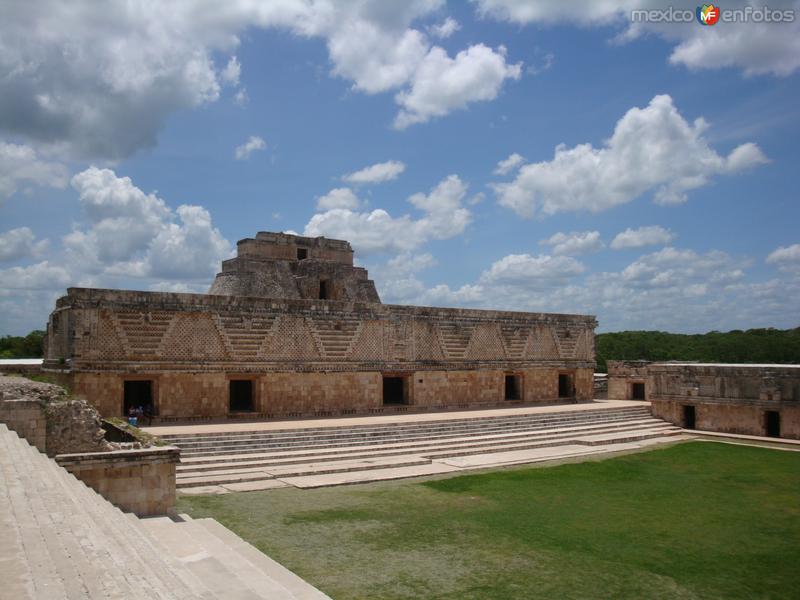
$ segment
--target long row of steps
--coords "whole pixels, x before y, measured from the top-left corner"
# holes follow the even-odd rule
[[[121,511],[8,429],[4,424],[0,424],[0,594],[0,598],[29,599],[217,599],[322,599],[326,596],[266,556],[212,519],[187,520],[178,523],[169,518],[141,519]]]
[[[614,447],[649,441],[665,441],[681,433],[681,429],[651,416],[647,406],[604,409],[561,411],[395,423],[256,431],[165,435],[163,439],[182,448],[181,464],[177,466],[177,487],[185,492],[226,491],[265,489],[287,485],[307,487],[444,472],[484,465],[484,460],[470,458],[490,454],[498,464],[541,460],[549,456],[571,455],[595,452],[601,447]]]

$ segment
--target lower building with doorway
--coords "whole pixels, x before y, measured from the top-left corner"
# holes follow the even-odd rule
[[[650,401],[652,414],[688,429],[760,436],[800,439],[800,365],[774,364],[735,364],[678,362],[608,361],[609,399],[636,399],[637,394]]]
[[[256,238],[239,241],[239,256],[224,263],[208,294],[195,294],[71,288],[57,302],[48,324],[44,368],[62,375],[105,416],[126,415],[130,407],[141,407],[158,420],[245,417],[270,418],[366,414],[592,400],[596,319],[592,316],[404,306],[382,304],[364,269],[352,266],[352,251],[346,241],[261,232]]]

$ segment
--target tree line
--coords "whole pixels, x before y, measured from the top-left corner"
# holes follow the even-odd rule
[[[39,330],[35,330],[24,336],[6,336],[0,337],[0,359],[17,358],[41,358],[43,355],[43,339],[46,332]]]
[[[800,327],[784,330],[770,328],[764,329],[735,330],[727,332],[712,331],[704,334],[678,334],[656,331],[628,331],[596,334],[597,371],[606,372],[606,360],[645,360],[656,361],[679,360],[707,362],[742,363],[800,363]]]

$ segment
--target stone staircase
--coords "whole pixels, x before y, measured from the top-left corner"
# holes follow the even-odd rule
[[[322,599],[326,596],[212,519],[174,521],[169,518],[142,519],[122,512],[11,431],[4,424],[0,426],[0,597],[19,599],[196,599]]]
[[[181,448],[181,462],[177,468],[177,488],[185,493],[216,493],[262,489],[287,486],[315,487],[449,472],[462,469],[528,462],[617,450],[667,441],[681,434],[681,429],[651,416],[647,405],[622,408],[566,411],[387,423],[348,426],[162,435],[163,439]]]

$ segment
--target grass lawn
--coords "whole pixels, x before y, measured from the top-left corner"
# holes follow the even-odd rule
[[[197,518],[211,516],[337,600],[348,598],[549,598],[800,598],[800,453],[707,442],[692,442],[601,461],[537,468],[528,467],[425,481],[413,480],[307,490],[289,488],[270,491],[180,498],[179,509]]]

